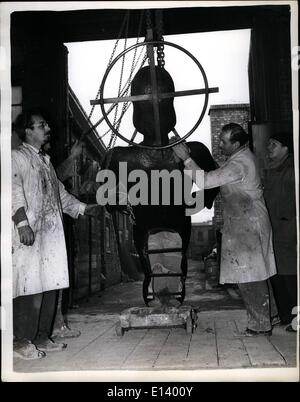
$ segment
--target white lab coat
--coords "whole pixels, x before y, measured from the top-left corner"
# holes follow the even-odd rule
[[[62,214],[64,212],[75,218],[84,213],[86,204],[82,203],[66,191],[62,183],[58,180],[48,155],[40,156],[36,148],[25,142],[12,152],[12,216],[20,207],[24,207],[30,225],[36,237],[32,246],[27,246],[20,243],[18,230],[13,223],[12,238],[13,286],[13,297],[29,295],[57,289],[69,287],[68,268]]]
[[[276,274],[276,268],[272,240],[272,231],[268,213],[265,205],[261,183],[256,163],[255,157],[248,147],[244,146],[235,153],[218,169],[198,176],[197,186],[208,189],[219,186],[224,204],[223,216],[224,220],[224,226],[222,232],[220,283],[244,283],[264,280]],[[193,176],[196,180],[195,170],[200,168],[191,160],[185,164],[187,169],[193,170]]]

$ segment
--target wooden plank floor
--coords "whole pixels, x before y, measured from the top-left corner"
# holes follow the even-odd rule
[[[286,332],[282,327],[275,328],[271,337],[244,338],[238,335],[246,326],[246,315],[244,310],[223,310],[198,313],[198,325],[193,334],[188,335],[183,328],[134,329],[125,332],[124,336],[120,337],[116,335],[115,328],[118,316],[101,314],[93,315],[86,315],[74,314],[69,316],[72,327],[80,329],[82,334],[79,338],[66,340],[68,346],[65,351],[53,353],[38,361],[25,361],[15,358],[14,365],[14,371],[31,373],[35,372],[75,370],[180,370],[276,367],[296,367],[296,334]]]

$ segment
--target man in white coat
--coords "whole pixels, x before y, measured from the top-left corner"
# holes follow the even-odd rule
[[[50,338],[56,306],[57,290],[69,286],[67,258],[62,216],[63,211],[76,219],[81,214],[96,215],[98,208],[97,204],[86,205],[67,192],[57,177],[48,155],[42,153],[42,147],[50,138],[50,128],[43,115],[39,110],[33,110],[18,116],[18,129],[22,136],[23,143],[16,149],[12,151],[12,218],[14,223],[12,237],[13,287],[14,355],[24,359],[35,359],[43,357],[46,352],[63,350],[67,345],[62,343],[56,343]]]
[[[263,196],[263,192],[255,157],[248,147],[248,135],[241,126],[235,123],[230,123],[222,128],[220,140],[220,149],[229,158],[220,168],[207,173],[201,170],[189,156],[189,150],[186,144],[182,143],[173,148],[175,154],[183,161],[188,174],[193,178],[200,190],[219,187],[224,204],[223,214],[224,218],[224,225],[222,233],[220,284],[226,283],[237,284],[246,307],[248,320],[247,327],[244,335],[248,336],[261,335],[268,335],[272,334],[271,315],[276,315],[276,311],[270,312],[271,308],[277,309],[274,305],[270,305],[269,289],[267,279],[276,274],[276,268],[273,249],[271,225]]]

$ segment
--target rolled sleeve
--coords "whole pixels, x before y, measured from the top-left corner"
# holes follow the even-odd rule
[[[20,228],[25,226],[29,226],[29,224],[28,220],[23,220],[17,224],[16,225],[17,228]]]
[[[243,179],[243,171],[242,166],[238,163],[233,161],[215,170],[209,172],[205,172],[190,158],[185,161],[185,168],[188,169],[184,171],[187,173],[197,185],[201,189],[209,189],[239,182]]]
[[[87,204],[83,203],[80,203],[79,209],[79,213],[80,215],[84,215]]]
[[[205,188],[208,189],[225,185],[233,184],[241,181],[244,177],[243,173],[243,169],[241,165],[236,162],[232,161],[225,165],[220,168],[210,172],[206,173],[204,178]]]

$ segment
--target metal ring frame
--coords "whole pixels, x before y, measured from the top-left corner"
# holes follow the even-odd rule
[[[203,118],[207,108],[209,95],[209,90],[208,81],[204,70],[202,66],[196,58],[188,51],[182,47],[176,44],[170,42],[164,41],[163,42],[164,45],[170,46],[179,50],[186,54],[186,55],[192,59],[200,70],[204,80],[205,88],[205,96],[204,105],[201,114],[199,118],[191,130],[180,139],[170,144],[163,146],[154,146],[142,145],[129,140],[117,131],[113,126],[109,120],[107,116],[106,112],[104,108],[104,97],[103,99],[104,88],[108,75],[114,66],[121,57],[132,50],[138,47],[151,45],[153,46],[162,43],[161,41],[147,41],[135,44],[130,47],[126,49],[117,56],[108,67],[103,77],[102,82],[100,88],[100,105],[103,116],[106,122],[110,128],[118,137],[122,139],[130,145],[134,145],[141,148],[162,150],[170,148],[182,142],[188,138],[197,128],[201,122]]]

